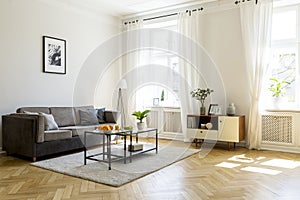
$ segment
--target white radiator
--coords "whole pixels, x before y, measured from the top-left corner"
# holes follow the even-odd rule
[[[267,144],[289,145],[293,145],[295,141],[295,118],[296,120],[295,114],[286,112],[273,112],[275,113],[270,113],[262,115],[262,143]]]
[[[163,128],[164,132],[171,132],[176,133],[174,132],[182,133],[181,120],[181,114],[180,112],[168,111],[164,111],[164,126]]]

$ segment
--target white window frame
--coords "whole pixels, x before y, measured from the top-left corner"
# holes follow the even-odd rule
[[[298,5],[293,5],[278,7],[274,8],[273,13],[274,14],[295,10],[296,12],[296,37],[291,39],[272,40],[272,49],[289,48],[295,48],[296,50],[296,75],[295,86],[296,90],[294,96],[295,94],[295,102],[293,103],[288,103],[289,108],[290,107],[294,107],[299,108],[300,106],[300,92],[296,92],[300,90],[300,80],[299,82],[300,76],[300,68],[299,64],[300,54],[300,45],[299,41],[300,37],[300,33],[299,28],[300,30],[299,21],[300,16],[299,12],[300,8],[300,4]],[[271,69],[269,69],[270,72],[268,76],[268,80],[272,75],[271,74]]]

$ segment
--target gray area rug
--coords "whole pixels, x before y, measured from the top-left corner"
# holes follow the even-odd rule
[[[117,187],[132,181],[167,166],[200,151],[196,149],[189,149],[187,144],[185,148],[170,146],[159,147],[158,155],[153,151],[148,152],[134,156],[131,163],[124,164],[123,160],[112,162],[112,169],[108,171],[108,164],[106,163],[97,162],[88,160],[87,165],[83,165],[83,152],[51,159],[37,162],[31,164],[31,165],[43,168],[57,172],[84,179],[100,183]],[[101,148],[89,151],[89,153],[93,153],[100,152]]]

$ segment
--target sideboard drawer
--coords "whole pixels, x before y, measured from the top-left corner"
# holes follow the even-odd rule
[[[218,131],[214,130],[202,129],[187,129],[187,136],[190,138],[202,139],[217,140],[218,138]]]

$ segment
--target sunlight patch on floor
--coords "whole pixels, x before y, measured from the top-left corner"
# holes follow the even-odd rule
[[[245,167],[240,169],[243,171],[246,171],[259,173],[271,175],[276,175],[282,173],[282,171],[275,170],[263,168],[257,167]]]
[[[226,162],[221,162],[223,163],[220,163],[214,166],[227,168],[233,168],[238,167],[242,164],[238,164]]]
[[[227,160],[232,161],[233,161],[245,163],[250,163],[254,162],[254,159],[250,158],[245,156],[245,154],[240,154],[242,155],[237,155],[232,157]]]
[[[289,160],[283,159],[271,159],[273,160],[266,161],[261,163],[261,165],[268,166],[278,167],[290,169],[293,169],[300,166],[300,162],[298,161]]]

